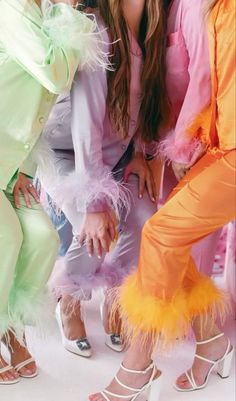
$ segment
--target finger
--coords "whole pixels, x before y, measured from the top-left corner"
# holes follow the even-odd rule
[[[78,241],[80,246],[83,246],[85,242],[86,238],[86,234],[84,230],[82,229],[79,236],[79,241]]]
[[[154,184],[154,182],[150,173],[150,172],[147,173],[146,182],[147,190],[150,198],[152,202],[155,202],[156,200]]]
[[[181,169],[180,175],[180,179],[183,179],[185,176],[187,172],[187,169],[183,169],[182,171]]]
[[[15,187],[13,193],[14,202],[15,206],[17,209],[20,208],[19,194],[19,190],[18,187]]]
[[[112,240],[113,242],[116,237],[116,229],[114,224],[113,221],[109,223],[109,225],[108,229],[111,240]]]
[[[124,172],[123,179],[123,180],[126,184],[128,181],[128,180],[130,173],[130,169],[128,168],[126,168]]]
[[[29,195],[28,190],[24,187],[22,187],[21,190],[22,193],[24,198],[25,204],[27,208],[31,208],[32,207],[31,204]]]
[[[33,185],[28,187],[28,191],[35,201],[36,203],[40,203],[40,200],[37,192],[34,186]]]
[[[179,180],[180,182],[180,174],[178,170],[174,168],[173,167],[174,174],[178,182]]]
[[[107,232],[103,234],[100,238],[100,241],[102,248],[106,253],[109,252],[111,242],[111,238],[108,231]]]
[[[140,174],[139,177],[139,198],[141,199],[143,196],[144,191],[145,187],[145,176],[144,174]]]
[[[97,237],[94,237],[93,240],[93,244],[94,250],[97,255],[100,260],[102,256],[102,247],[100,241]]]
[[[175,172],[175,174],[177,181],[180,181],[181,179],[181,174],[179,172]]]
[[[93,257],[92,256],[94,252],[93,239],[87,239],[86,242],[86,246],[87,252],[89,256],[89,257]]]
[[[184,178],[185,174],[185,170],[182,170],[178,172],[178,181],[180,181]]]

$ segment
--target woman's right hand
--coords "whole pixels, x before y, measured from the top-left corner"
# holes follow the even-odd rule
[[[102,212],[86,213],[80,234],[80,240],[79,240],[81,247],[85,242],[86,244],[87,251],[90,258],[95,252],[97,255],[101,259],[103,251],[108,253],[110,248],[111,243],[116,237],[116,219],[111,212]]]

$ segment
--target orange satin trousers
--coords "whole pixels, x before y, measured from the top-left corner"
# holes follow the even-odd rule
[[[166,341],[179,335],[185,335],[192,318],[199,314],[210,313],[216,314],[218,307],[223,313],[224,305],[221,293],[210,279],[198,272],[190,253],[193,244],[233,219],[236,214],[236,150],[225,152],[215,150],[208,153],[199,160],[174,190],[163,207],[144,224],[138,268],[133,274],[128,277],[121,288],[119,301],[121,312],[127,323],[131,333],[151,333],[155,335],[161,332]]]

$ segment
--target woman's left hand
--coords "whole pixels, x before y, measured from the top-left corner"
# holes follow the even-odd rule
[[[142,198],[146,186],[149,196],[152,202],[156,202],[157,195],[156,194],[156,188],[155,183],[152,172],[147,162],[144,157],[143,153],[139,152],[137,152],[134,156],[130,163],[127,166],[124,173],[123,179],[126,184],[128,182],[128,178],[130,174],[134,174],[138,176],[139,178],[139,198]]]
[[[32,207],[30,199],[30,195],[32,196],[34,200],[38,203],[40,202],[37,192],[35,188],[31,182],[23,173],[19,173],[17,181],[14,187],[13,193],[14,201],[16,208],[20,208],[20,203],[19,196],[20,192],[22,193],[27,208],[31,208]]]

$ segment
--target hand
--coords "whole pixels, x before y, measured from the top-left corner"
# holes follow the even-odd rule
[[[102,257],[102,251],[109,252],[110,247],[111,243],[116,237],[116,221],[115,216],[113,216],[111,212],[97,212],[93,213],[87,213],[84,220],[80,234],[80,240],[79,240],[81,247],[84,243],[85,240],[88,254],[91,257],[95,251],[99,259]]]
[[[36,203],[40,202],[37,192],[33,185],[23,173],[19,173],[17,181],[14,187],[13,192],[14,201],[16,208],[20,208],[19,194],[19,190],[22,193],[24,198],[25,204],[27,208],[31,208],[32,207],[30,199],[30,194],[34,199]]]
[[[207,145],[202,143],[199,143],[195,150],[193,156],[192,154],[191,160],[189,164],[189,167],[192,167],[197,161],[203,157],[207,150]]]
[[[172,162],[172,168],[174,172],[176,179],[179,181],[184,177],[190,168],[189,164],[178,163],[176,162]]]
[[[196,164],[198,160],[199,160],[203,157],[207,150],[207,148],[206,144],[200,143],[199,143],[195,150],[190,162],[185,164],[183,163],[172,162],[172,167],[175,175],[178,181],[180,181],[186,174],[194,164]]]
[[[139,178],[139,198],[142,198],[146,186],[149,196],[152,202],[156,202],[156,190],[155,183],[152,172],[147,162],[144,158],[144,157],[143,153],[140,152],[136,153],[131,161],[127,166],[124,173],[123,179],[126,184],[128,182],[128,178],[130,174],[134,174],[138,176]]]

